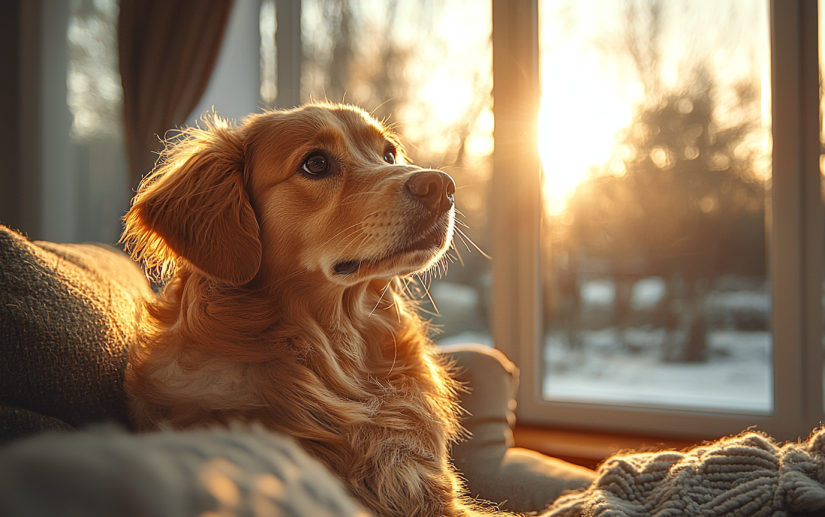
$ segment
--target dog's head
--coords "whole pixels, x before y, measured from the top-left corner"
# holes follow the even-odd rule
[[[156,169],[144,181],[125,220],[124,240],[137,258],[163,270],[181,266],[194,268],[218,281],[243,285],[262,273],[271,278],[302,272],[319,272],[335,284],[350,285],[375,278],[388,278],[427,270],[442,259],[453,239],[455,185],[449,174],[408,164],[395,134],[363,111],[354,107],[323,104],[287,111],[272,111],[247,117],[240,127],[233,127],[214,116],[203,129],[186,129],[180,137],[170,142]]]

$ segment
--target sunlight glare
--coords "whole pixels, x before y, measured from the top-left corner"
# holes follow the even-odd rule
[[[448,69],[439,66],[431,75],[428,81],[422,88],[422,94],[424,98],[431,99],[433,111],[441,124],[455,123],[467,108],[470,101],[473,97],[472,85],[453,76]]]
[[[584,180],[592,167],[605,164],[610,160],[617,131],[632,121],[632,105],[620,99],[613,83],[599,68],[597,63],[578,60],[574,50],[563,47],[543,58],[543,92],[539,117],[539,150],[544,172],[544,192],[546,209],[550,215],[561,214],[576,186]]]

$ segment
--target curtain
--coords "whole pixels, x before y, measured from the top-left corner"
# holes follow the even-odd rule
[[[120,69],[123,91],[125,136],[130,169],[130,185],[136,188],[142,176],[152,169],[158,152],[163,147],[160,141],[166,131],[184,123],[199,101],[206,88],[218,55],[232,6],[233,0],[121,0],[118,29]]]

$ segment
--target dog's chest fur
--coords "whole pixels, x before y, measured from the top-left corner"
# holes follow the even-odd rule
[[[380,514],[394,504],[401,516],[417,505],[437,505],[449,500],[456,486],[448,463],[448,447],[459,431],[453,383],[438,354],[416,326],[416,319],[383,312],[333,328],[304,322],[301,337],[278,337],[259,346],[272,348],[271,360],[239,362],[205,350],[202,346],[178,347],[192,338],[178,325],[171,326],[178,332],[146,337],[151,345],[129,374],[129,391],[134,394],[133,409],[137,420],[149,428],[163,422],[178,428],[228,423],[232,421],[260,422],[268,428],[295,437],[305,449],[328,466],[369,509]],[[421,508],[423,514],[437,514],[443,510]],[[282,322],[281,328],[295,327],[295,322]],[[405,501],[397,496],[406,493],[410,497]],[[429,496],[421,498],[422,489]],[[167,340],[168,346],[157,345]]]

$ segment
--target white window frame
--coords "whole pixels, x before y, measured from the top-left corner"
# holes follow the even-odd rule
[[[540,161],[537,152],[537,118],[539,97],[537,0],[493,0],[493,62],[496,127],[492,191],[496,193],[495,204],[491,207],[494,238],[492,334],[496,345],[520,367],[521,375],[517,414],[520,422],[544,425],[707,439],[740,432],[753,426],[783,441],[805,437],[825,416],[823,412],[822,294],[823,234],[819,162],[819,97],[818,24],[816,0],[772,1],[770,5],[773,172],[768,204],[768,267],[772,284],[773,376],[773,413],[766,415],[638,408],[626,406],[548,401],[542,398],[541,289],[539,270]]]

